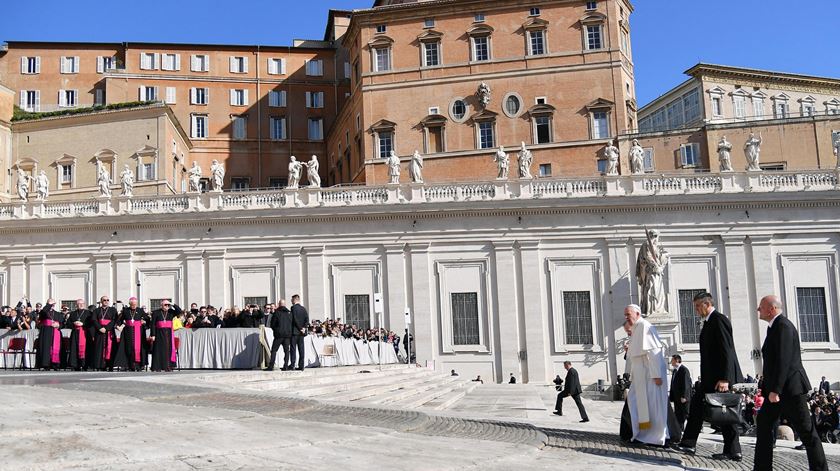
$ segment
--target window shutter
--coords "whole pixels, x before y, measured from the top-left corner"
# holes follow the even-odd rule
[[[286,107],[287,99],[287,93],[285,90],[280,92],[280,106],[282,107]]]
[[[190,90],[190,104],[196,104],[196,89],[195,87],[191,87]]]
[[[72,90],[73,96],[73,101],[72,105],[74,106],[78,106],[79,104],[79,93],[77,89],[73,89],[75,90]]]
[[[272,107],[276,107],[277,105],[277,95],[275,91],[269,91],[269,106]]]
[[[35,111],[40,111],[40,92],[41,91],[37,90],[35,92]]]
[[[27,104],[26,101],[27,91],[25,90],[21,90],[20,93],[20,98],[19,107],[23,109],[25,109]]]
[[[160,61],[161,61],[160,57],[160,53],[154,53],[153,56],[153,60],[152,69],[159,69],[160,67]]]
[[[277,74],[276,66],[276,62],[273,58],[269,58],[267,59],[268,63],[268,73],[271,74]]]
[[[155,101],[159,101],[160,100],[159,87],[155,86],[154,88],[153,86],[153,97]]]
[[[80,56],[74,56],[73,59],[73,68],[72,72],[74,73],[78,73],[80,69]]]
[[[311,108],[312,106],[312,93],[310,92],[306,92],[306,106],[307,108]]]
[[[248,71],[248,58],[249,57],[245,56],[243,58],[243,72],[247,73]]]
[[[40,73],[41,65],[41,59],[39,56],[35,58],[35,71],[36,73]]]
[[[204,102],[205,104],[209,104],[210,98],[210,89],[208,88],[204,88]]]
[[[59,90],[58,93],[58,104],[60,107],[67,106],[66,95],[65,90]]]
[[[286,69],[286,60],[287,59],[283,58],[281,60],[281,67],[280,74],[285,75],[287,74]]]
[[[180,71],[181,66],[180,63],[180,54],[175,54],[175,59],[174,70],[179,71]]]
[[[96,89],[95,90],[95,104],[98,105],[103,105],[104,103],[104,90],[98,88]]]
[[[198,62],[197,55],[191,55],[190,58],[190,70],[193,71],[199,71],[198,68]]]
[[[204,59],[203,70],[201,71],[208,72],[210,71],[210,63],[209,59],[210,57],[209,55],[205,55],[203,57]]]
[[[63,55],[60,59],[60,73],[66,73],[66,61],[64,56]]]
[[[236,91],[235,89],[231,89],[230,92],[230,105],[236,105]]]
[[[28,57],[21,57],[20,70],[21,73],[23,74],[27,73],[28,65]]]
[[[166,87],[166,103],[169,104],[175,104],[176,102],[176,88],[174,87]]]
[[[686,166],[687,164],[687,149],[685,145],[680,146],[680,154],[681,166]]]
[[[243,104],[245,105],[249,105],[249,91],[250,90],[246,89],[244,90],[243,91]]]
[[[349,62],[345,62],[344,65],[344,77],[345,79],[349,79],[351,76],[351,67]]]
[[[150,68],[149,59],[147,55],[141,51],[140,56],[140,69],[142,70],[146,70]]]
[[[104,72],[104,57],[102,56],[97,56],[96,65],[96,66],[97,73],[101,73],[100,74]]]
[[[145,101],[145,86],[140,86],[139,89],[139,101]]]
[[[232,73],[236,72],[236,58],[233,56],[232,55],[229,59],[230,67],[230,72]]]

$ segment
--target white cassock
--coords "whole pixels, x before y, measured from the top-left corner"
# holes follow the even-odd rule
[[[667,424],[668,407],[667,367],[664,355],[665,346],[659,337],[655,327],[645,319],[641,318],[634,324],[627,356],[627,360],[631,375],[631,385],[628,395],[628,405],[630,412],[634,439],[651,445],[664,445],[669,436]],[[660,377],[662,384],[658,386],[652,381]]]

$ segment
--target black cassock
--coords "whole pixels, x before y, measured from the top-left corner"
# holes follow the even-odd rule
[[[172,323],[173,318],[181,313],[181,309],[177,306],[173,305],[173,309],[165,311],[158,309],[152,312],[150,327],[150,336],[154,338],[152,351],[151,371],[171,370],[175,363],[176,354],[175,351]]]
[[[39,333],[36,343],[37,347],[36,364],[37,368],[48,368],[52,367],[59,368],[61,361],[61,322],[62,314],[53,310],[53,305],[47,304],[43,308],[38,315],[39,327],[38,326]]]
[[[116,363],[132,371],[140,370],[148,364],[147,354],[146,329],[148,323],[148,316],[142,308],[133,309],[129,307],[124,307],[120,316],[118,324],[123,326]]]
[[[114,332],[117,319],[117,310],[110,306],[106,308],[98,307],[93,312],[92,321],[94,336],[94,343],[89,360],[90,367],[99,370],[113,367],[114,360],[116,353],[117,344]],[[104,328],[105,332],[99,332]]]
[[[93,347],[90,332],[92,312],[86,309],[77,310],[70,312],[64,327],[71,329],[67,362],[68,366],[74,369],[87,368],[86,358]],[[82,326],[76,326],[74,322],[80,322]]]

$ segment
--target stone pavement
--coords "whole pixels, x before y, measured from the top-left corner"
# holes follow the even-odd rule
[[[629,466],[640,469],[750,469],[751,455],[742,464],[707,460],[717,444],[706,439],[696,458],[665,451],[622,446],[605,420],[616,404],[585,402],[594,420],[589,424],[576,424],[576,410],[571,417],[537,417],[551,413],[539,405],[542,389],[530,386],[483,385],[445,412],[410,410],[327,402],[268,392],[238,390],[228,379],[242,378],[237,372],[208,373],[176,373],[163,375],[125,374],[36,373],[0,375],[0,401],[8,405],[0,429],[0,436],[9,438],[2,468],[33,469],[326,469],[368,470],[386,466],[412,470],[441,469],[511,469],[525,466],[536,469],[623,469]],[[806,469],[803,452],[777,452],[778,469]],[[831,455],[831,466],[840,466],[839,456]],[[473,410],[482,401],[486,405],[482,414]]]

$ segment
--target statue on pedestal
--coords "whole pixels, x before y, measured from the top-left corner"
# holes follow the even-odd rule
[[[36,199],[40,201],[45,201],[49,195],[49,180],[44,170],[41,170],[40,174],[35,178],[36,195]]]
[[[755,137],[754,133],[750,133],[748,140],[746,141],[744,149],[748,164],[747,171],[761,171],[760,165],[760,147],[763,141],[759,133],[759,137]]]
[[[720,172],[732,172],[733,170],[731,162],[731,156],[732,144],[728,141],[724,135],[718,143],[717,151],[719,156],[720,168]]]
[[[298,189],[302,171],[303,164],[297,161],[295,156],[290,156],[290,162],[288,166],[288,189]]]
[[[610,176],[618,176],[619,174],[618,168],[619,156],[619,149],[615,146],[614,146],[612,140],[604,146],[603,153],[607,160],[607,165],[605,171],[605,175]]]
[[[521,146],[519,154],[518,161],[519,179],[532,179],[531,168],[533,160],[532,152],[526,148],[526,144],[523,142],[521,142]]]
[[[388,166],[389,178],[389,184],[399,184],[400,174],[400,159],[393,150],[391,150],[386,160]]]
[[[28,201],[28,195],[30,188],[29,182],[32,180],[32,177],[26,174],[23,169],[17,168],[17,189],[18,195],[21,201],[26,202]]]
[[[640,288],[640,305],[642,314],[646,317],[652,314],[666,313],[666,304],[664,280],[665,272],[670,261],[670,256],[660,242],[658,230],[646,230],[646,240],[642,245],[637,257],[636,278]]]
[[[420,154],[418,150],[415,150],[410,163],[409,167],[409,171],[411,179],[413,183],[423,183],[422,171],[424,164],[422,155]]]
[[[311,160],[306,164],[307,170],[307,175],[309,183],[309,188],[321,188],[321,179],[319,173],[319,163],[318,159],[316,155],[312,155]]]
[[[509,156],[504,150],[504,146],[499,146],[499,148],[496,152],[494,157],[494,161],[497,165],[497,179],[502,180],[507,180],[509,175]]]
[[[224,166],[216,160],[212,160],[210,171],[211,169],[212,183],[212,191],[217,192],[222,192],[223,185],[224,181],[225,171]]]
[[[202,170],[199,166],[197,161],[194,161],[192,166],[188,172],[188,191],[191,193],[196,193],[200,192],[200,182],[202,174]]]
[[[489,104],[491,100],[491,90],[488,84],[483,81],[479,86],[476,94],[478,98],[480,105],[481,103],[482,108],[486,108]]]
[[[837,159],[836,166],[837,169],[840,169],[840,133],[838,133],[833,143],[833,145],[834,153]]]
[[[111,179],[110,174],[107,170],[105,164],[104,166],[101,162],[97,162],[98,168],[98,174],[97,179],[100,197],[106,198],[110,198],[112,195],[110,186],[111,184]]]
[[[123,171],[120,173],[121,181],[121,185],[122,189],[121,196],[128,197],[132,197],[133,195],[134,176],[128,164],[126,164]]]
[[[630,157],[631,171],[633,175],[638,175],[644,173],[644,149],[640,145],[638,140],[634,139],[631,147],[629,157]]]

